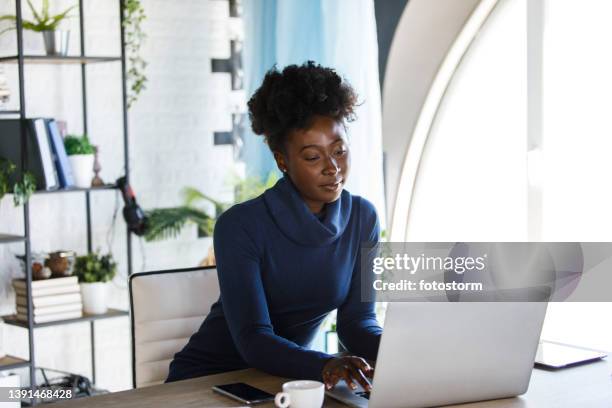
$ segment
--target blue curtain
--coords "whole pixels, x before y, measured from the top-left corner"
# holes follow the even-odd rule
[[[381,105],[378,66],[378,51],[373,0],[244,0],[245,35],[244,58],[245,76],[245,86],[248,97],[260,86],[266,71],[276,64],[279,69],[291,64],[301,64],[308,60],[333,68],[353,86],[363,104],[357,108],[358,120],[349,125],[348,132],[353,164],[347,187],[351,193],[361,195],[372,201],[378,210],[383,229],[385,224],[382,158]],[[248,175],[263,177],[276,168],[272,155],[263,139],[247,132],[245,139],[244,154]]]

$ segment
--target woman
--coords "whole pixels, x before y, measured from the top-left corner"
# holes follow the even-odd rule
[[[292,65],[279,72],[274,68],[267,73],[262,84],[248,102],[253,131],[264,136],[283,175],[276,185],[257,198],[234,206],[221,215],[215,226],[214,244],[221,295],[198,331],[172,361],[167,382],[251,367],[279,376],[324,381],[328,389],[343,378],[353,390],[358,382],[368,391],[373,370],[363,358],[375,360],[382,330],[376,319],[373,303],[361,302],[360,265],[360,248],[363,243],[377,242],[379,235],[378,219],[372,204],[343,190],[350,170],[350,157],[344,123],[353,119],[356,96],[352,88],[333,71],[310,62],[300,66]],[[326,316],[336,308],[338,337],[351,355],[339,358],[307,348]]]

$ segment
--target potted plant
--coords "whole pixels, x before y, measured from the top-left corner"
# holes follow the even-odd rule
[[[25,172],[21,181],[12,182],[10,176],[15,172],[16,168],[15,164],[5,158],[0,157],[0,202],[7,193],[13,193],[13,202],[16,207],[27,202],[36,188],[36,181],[34,176],[30,172]]]
[[[75,181],[75,186],[86,188],[91,187],[94,169],[95,149],[88,139],[87,135],[80,136],[72,135],[67,135],[64,140],[64,144],[73,173]]]
[[[254,176],[242,180],[237,178],[231,180],[235,193],[235,201],[231,203],[223,203],[212,198],[192,187],[183,188],[184,205],[179,207],[151,209],[145,212],[148,219],[145,237],[146,241],[153,241],[176,237],[187,223],[193,223],[197,225],[201,236],[212,236],[216,220],[223,212],[234,204],[256,197],[275,184],[278,178],[274,172],[270,172],[266,180],[262,181]],[[214,208],[214,215],[209,215],[205,209],[195,206],[196,202],[209,202]]]
[[[83,304],[83,312],[90,314],[104,314],[108,309],[106,302],[108,282],[112,280],[116,273],[117,265],[111,254],[101,255],[96,252],[77,257],[74,266],[74,273],[78,276]]]
[[[42,33],[47,55],[59,55],[63,56],[67,55],[68,50],[69,30],[58,30],[58,27],[63,20],[70,17],[68,13],[79,6],[75,4],[57,15],[50,15],[49,10],[49,0],[42,0],[42,9],[38,12],[32,4],[30,0],[26,1],[33,15],[33,20],[22,20],[22,25],[24,29]],[[16,28],[16,15],[5,15],[0,17],[0,21],[9,21],[13,24],[0,33]]]

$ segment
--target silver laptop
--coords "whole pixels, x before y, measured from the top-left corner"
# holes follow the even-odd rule
[[[389,303],[377,359],[371,394],[364,393],[363,389],[351,390],[343,381],[326,394],[352,407],[388,408],[426,407],[511,397],[525,393],[528,387],[547,306],[546,302],[518,303],[486,302],[462,303],[397,303]]]

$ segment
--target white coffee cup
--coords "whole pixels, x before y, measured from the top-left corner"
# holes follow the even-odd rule
[[[294,408],[321,408],[324,400],[324,384],[318,381],[304,380],[285,382],[282,387],[283,391],[276,394],[275,401],[275,405],[280,408],[285,408],[289,407]]]

